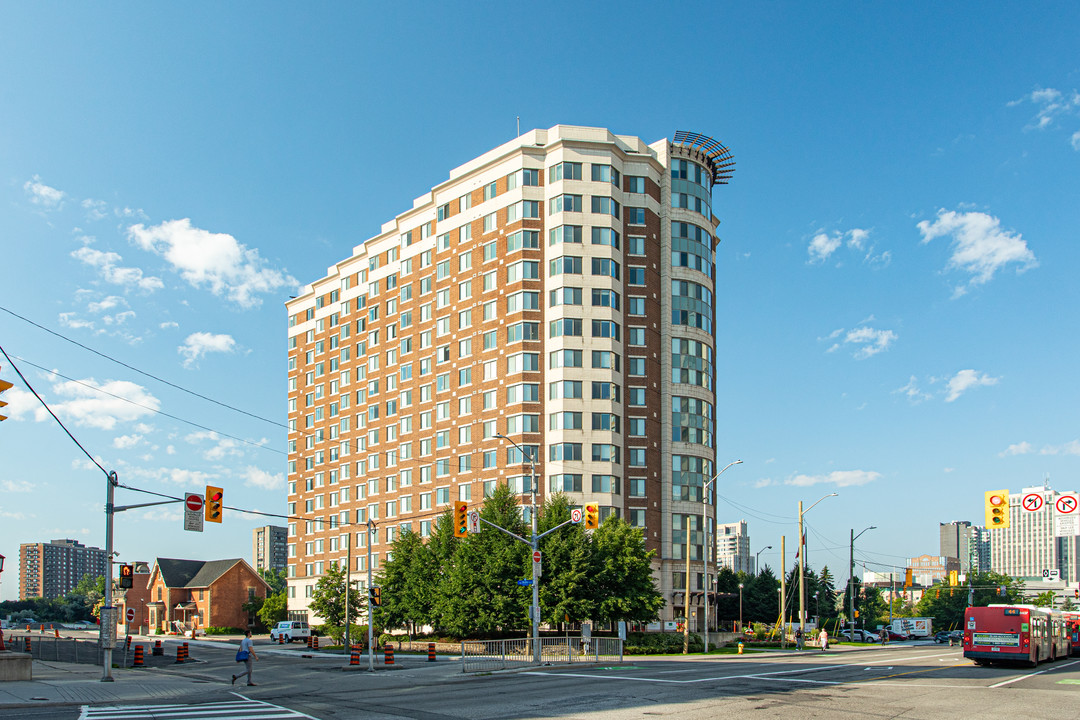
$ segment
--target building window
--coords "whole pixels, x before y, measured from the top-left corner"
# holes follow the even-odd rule
[[[549,183],[553,183],[562,180],[582,180],[582,164],[574,162],[564,162],[550,167],[548,172],[549,176]]]
[[[573,225],[563,225],[551,229],[549,232],[549,245],[565,243],[571,243],[582,244],[582,227]]]
[[[561,212],[582,212],[582,195],[564,194],[555,197],[550,202],[549,211],[549,215]]]

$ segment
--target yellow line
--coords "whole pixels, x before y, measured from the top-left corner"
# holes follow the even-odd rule
[[[908,675],[924,673],[943,669],[947,667],[968,667],[971,663],[963,663],[950,666],[931,667],[925,669],[893,674],[884,676],[880,676],[858,680],[849,681],[849,684],[853,684],[876,681]]]

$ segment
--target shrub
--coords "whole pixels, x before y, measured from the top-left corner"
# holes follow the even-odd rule
[[[246,630],[235,627],[210,626],[205,628],[206,635],[231,635],[238,634],[243,635]]]
[[[628,633],[624,646],[624,654],[668,654],[683,653],[684,637],[681,633],[637,633]],[[689,652],[703,652],[704,644],[702,638],[698,635],[690,633]]]

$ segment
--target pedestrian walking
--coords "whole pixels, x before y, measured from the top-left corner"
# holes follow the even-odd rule
[[[802,629],[798,628],[795,632],[796,647],[797,651],[802,651],[804,648],[804,635]]]
[[[239,649],[236,656],[236,661],[245,663],[245,672],[238,675],[232,675],[232,684],[235,684],[237,680],[246,676],[248,686],[254,686],[257,684],[253,682],[253,662],[259,659],[254,650],[253,643],[250,630],[245,632],[245,637],[241,640]]]
[[[826,630],[822,629],[819,636],[820,647],[822,652],[826,652],[828,648],[828,644],[829,640],[828,634]]]

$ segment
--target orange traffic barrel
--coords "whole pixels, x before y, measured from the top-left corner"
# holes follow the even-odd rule
[[[284,645],[284,636],[283,634],[279,634],[278,639],[278,644],[280,645]]]
[[[393,645],[389,642],[385,644],[384,651],[384,665],[392,665],[395,663],[394,658],[394,652]]]
[[[360,664],[360,654],[358,649],[353,645],[350,655],[350,666],[355,666]]]
[[[60,636],[58,628],[54,627],[54,636],[57,638],[61,637]]]
[[[157,656],[163,656],[163,649],[161,640],[156,640],[153,648],[152,649],[152,655]]]
[[[140,667],[144,666],[144,651],[142,645],[136,645],[135,647],[133,663],[133,667]]]
[[[318,638],[317,636],[313,636],[311,645],[312,649],[317,650],[319,649],[319,643]]]
[[[31,642],[31,638],[26,636],[24,646],[24,652],[28,653],[32,653]]]
[[[312,644],[313,636],[309,635],[306,640],[307,647],[312,648]]]
[[[429,662],[436,662],[436,648],[435,643],[431,642],[428,645],[428,658],[427,658]]]

